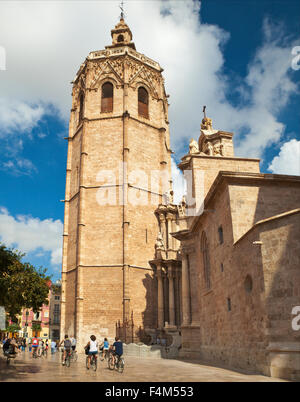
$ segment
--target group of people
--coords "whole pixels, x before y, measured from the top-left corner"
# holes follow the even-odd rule
[[[115,358],[120,358],[123,354],[123,344],[121,340],[116,336],[115,341],[111,346],[107,338],[104,338],[103,342],[99,345],[95,335],[91,335],[90,339],[84,348],[87,355],[88,359],[87,369],[89,369],[92,356],[95,356],[96,359],[99,351],[102,353],[102,360],[104,360],[105,356],[108,352],[112,352],[113,362]],[[58,345],[63,347],[63,365],[66,358],[67,353],[71,353],[71,348],[74,352],[76,348],[76,341],[73,337],[69,338],[66,334],[64,338]]]
[[[89,340],[84,349],[88,357],[88,363],[87,367],[89,370],[91,359],[93,355],[97,358],[98,352],[102,353],[102,361],[108,353],[112,353],[113,363],[115,358],[120,358],[123,354],[123,342],[116,336],[114,343],[110,346],[108,339],[104,338],[103,342],[99,345],[95,335],[91,335]],[[65,335],[64,339],[60,342],[51,341],[51,355],[60,347],[63,347],[63,365],[65,361],[66,354],[76,350],[76,339],[72,336]],[[3,352],[7,354],[17,354],[20,349],[25,350],[26,346],[26,339],[18,339],[14,338],[5,338],[3,342]],[[48,339],[44,341],[35,336],[29,341],[29,348],[32,358],[34,353],[39,353],[39,350],[44,351],[44,350],[48,351],[49,345]]]
[[[91,334],[90,339],[90,340],[85,347],[86,353],[88,356],[88,360],[87,369],[89,369],[90,365],[91,358],[93,355],[97,358],[98,351],[98,347],[100,348],[99,349],[102,353],[102,360],[104,360],[105,354],[109,352],[112,354],[113,361],[113,365],[115,363],[115,359],[120,359],[120,358],[123,354],[123,344],[119,337],[115,337],[115,342],[111,345],[109,345],[108,339],[104,337],[104,341],[102,342],[100,346],[99,346],[95,336]]]

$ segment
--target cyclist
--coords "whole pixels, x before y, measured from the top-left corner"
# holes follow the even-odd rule
[[[3,353],[6,354],[17,354],[17,352],[19,352],[15,338],[10,339],[9,337],[4,344],[3,347]]]
[[[103,361],[109,350],[109,343],[107,338],[104,338],[104,340],[100,347],[100,350],[102,350],[102,358],[101,360]]]
[[[97,359],[98,349],[98,342],[96,341],[96,337],[93,335],[91,335],[90,338],[90,340],[85,347],[86,350],[88,347],[88,358],[87,369],[89,369],[90,365],[91,358],[94,354],[95,359]]]
[[[64,344],[63,360],[62,364],[64,365],[65,364],[66,354],[69,353],[70,353],[71,348],[72,344],[71,346],[71,341],[68,336],[67,333],[64,338],[64,340],[62,340],[59,344],[59,346],[61,346],[63,342]]]
[[[38,354],[39,342],[38,338],[35,335],[32,339],[32,350],[31,355],[33,358],[33,354],[35,350],[36,354]]]
[[[115,361],[115,357],[119,360],[123,354],[123,344],[119,337],[115,337],[115,342],[113,344],[111,350],[112,348],[113,354],[112,352],[113,364],[117,363]]]
[[[76,340],[73,335],[72,337],[71,335],[71,339],[70,337],[73,352],[75,352],[76,348]]]

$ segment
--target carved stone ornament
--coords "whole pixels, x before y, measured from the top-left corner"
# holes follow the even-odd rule
[[[192,138],[189,144],[189,154],[195,154],[199,153],[199,150],[197,142],[193,139]]]
[[[155,249],[158,250],[165,250],[165,248],[162,234],[163,233],[159,232],[155,243]]]

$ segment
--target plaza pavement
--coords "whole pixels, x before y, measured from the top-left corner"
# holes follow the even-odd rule
[[[171,359],[160,359],[129,357],[125,357],[125,369],[122,374],[108,369],[106,361],[102,362],[98,362],[98,371],[87,370],[85,366],[85,354],[80,354],[77,362],[71,363],[70,368],[60,365],[60,353],[36,359],[32,359],[28,351],[22,352],[7,366],[1,350],[0,361],[0,382],[12,382],[16,381],[21,382],[31,381],[44,382],[141,382],[251,382],[276,382],[285,381],[279,379],[271,378],[257,374],[245,373],[207,365],[195,362]]]

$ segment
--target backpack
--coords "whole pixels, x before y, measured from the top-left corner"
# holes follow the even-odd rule
[[[72,345],[70,339],[65,339],[64,342],[64,346],[66,349],[70,349]]]

